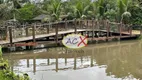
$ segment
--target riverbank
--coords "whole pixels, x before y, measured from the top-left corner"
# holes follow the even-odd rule
[[[10,70],[8,63],[8,60],[4,60],[1,56],[0,61],[0,80],[30,80],[28,76],[28,74],[26,74],[26,73],[22,75],[16,74]]]

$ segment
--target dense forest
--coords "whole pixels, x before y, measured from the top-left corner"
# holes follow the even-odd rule
[[[76,19],[90,19],[94,18],[95,20],[106,19],[116,22],[121,22],[138,25],[141,25],[142,19],[142,1],[140,0],[100,0],[42,0],[44,1],[38,0],[31,0],[33,1],[27,0],[0,0],[0,22],[5,21],[11,19],[15,19],[21,21],[26,20],[30,20],[39,15],[44,14],[48,16],[42,21],[58,21],[62,20],[63,17],[65,17],[69,20]]]

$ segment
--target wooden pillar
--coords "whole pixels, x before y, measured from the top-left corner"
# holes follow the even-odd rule
[[[91,67],[93,67],[93,60],[94,54],[93,56],[94,52],[94,47],[92,50],[91,60],[91,64],[90,62]]]
[[[76,25],[77,22],[75,18],[74,22],[75,32],[76,35],[77,33],[77,23]]]
[[[49,29],[50,25],[49,21],[47,25],[46,23],[47,29],[47,34],[49,34]]]
[[[36,24],[34,24],[33,27],[32,31],[33,39],[34,44],[36,42],[35,35],[35,29],[36,31],[35,27],[36,29]]]
[[[58,45],[58,22],[56,26],[55,25],[55,30],[56,34],[55,37],[56,45]]]
[[[87,30],[89,26],[88,25],[88,19],[87,22],[86,33],[85,35],[88,36],[88,30]]]
[[[27,66],[29,69],[29,59],[27,59]]]
[[[109,38],[110,28],[108,20],[106,23],[107,30],[107,34],[106,38],[107,36],[106,40],[107,42]]]
[[[12,28],[13,27],[9,27],[9,32],[10,44],[11,48],[12,47],[13,41]]]
[[[127,25],[130,27],[130,38],[132,35],[132,26],[131,25]]]
[[[122,22],[120,22],[119,30],[120,36],[119,35],[119,40],[121,40],[121,35],[122,37],[121,30],[122,26],[123,26]]]
[[[34,55],[33,62],[33,71],[35,75],[36,69],[36,59]]]
[[[58,53],[56,53],[56,72],[58,72]]]
[[[80,60],[81,58],[81,65],[83,62],[83,56],[81,56]]]
[[[94,33],[95,35],[94,28],[94,17],[92,20],[92,43],[94,39]]]
[[[67,19],[65,19],[65,30],[67,30]]]
[[[50,65],[50,58],[47,59],[47,64]]]
[[[9,34],[8,31],[8,26],[6,26],[6,36],[5,40],[8,40],[9,35],[8,37]]]
[[[65,67],[67,64],[67,57],[68,51],[69,50],[65,49],[66,50],[65,53]]]
[[[28,27],[27,25],[26,28],[26,36],[29,36]]]
[[[76,70],[76,66],[77,62],[76,63],[77,59],[76,61],[77,53],[74,53],[74,70]]]
[[[100,25],[99,20],[97,24],[98,30],[98,38],[100,35]]]

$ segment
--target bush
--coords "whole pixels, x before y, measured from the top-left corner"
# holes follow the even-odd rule
[[[0,58],[0,80],[30,80],[28,76],[28,74],[26,74],[26,73],[21,76],[20,75],[16,75],[14,72],[10,71],[8,63],[8,61],[3,59],[4,58]]]

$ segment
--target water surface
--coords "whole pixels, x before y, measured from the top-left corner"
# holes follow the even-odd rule
[[[140,41],[124,41],[122,42],[115,42],[96,44],[90,45],[84,48],[77,50],[72,50],[61,47],[59,48],[54,48],[42,49],[30,51],[16,52],[12,53],[4,54],[4,58],[9,59],[9,62],[12,70],[17,73],[25,72],[29,74],[30,78],[33,80],[123,80],[141,80],[142,78],[142,42]]]

